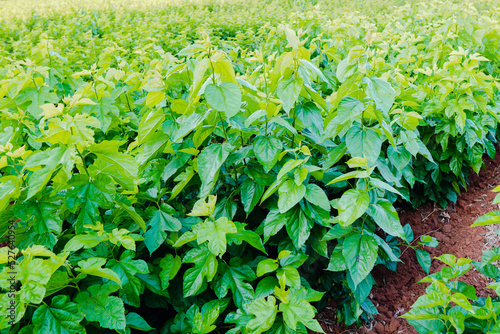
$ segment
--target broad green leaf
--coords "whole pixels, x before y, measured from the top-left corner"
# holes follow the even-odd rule
[[[314,224],[314,221],[308,217],[301,209],[296,207],[288,212],[286,218],[286,229],[292,241],[294,246],[298,249],[304,245],[308,238],[310,234],[312,228]]]
[[[283,313],[283,317],[284,321],[291,329],[295,330],[297,327],[297,323],[301,323],[307,327],[311,330],[316,332],[323,333],[321,326],[319,324],[314,318],[315,315],[312,307],[307,301],[296,298],[291,298],[289,303],[280,303],[279,310]]]
[[[253,179],[247,178],[241,186],[241,198],[244,210],[248,215],[252,211],[255,206],[260,200],[264,192],[265,188],[264,186],[257,183],[252,180]]]
[[[233,300],[238,308],[242,308],[244,304],[247,304],[253,301],[254,295],[253,287],[245,281],[251,281],[255,279],[255,273],[248,265],[236,266],[222,264],[219,268],[220,278],[216,281],[214,291],[218,298],[224,298],[231,289],[233,296]]]
[[[70,302],[68,296],[62,295],[58,295],[53,298],[50,306],[44,304],[38,307],[33,314],[32,319],[35,326],[33,333],[39,334],[52,333],[59,333],[78,334],[85,333],[85,328],[79,323],[83,320],[83,316],[79,310],[76,303]]]
[[[186,253],[183,259],[183,263],[195,263],[194,267],[190,268],[184,273],[183,282],[183,294],[185,298],[196,295],[199,291],[204,283],[204,282],[212,280],[217,272],[218,262],[215,255],[212,254],[208,249],[206,245],[202,245],[198,248],[194,248]]]
[[[309,183],[307,186],[305,196],[306,200],[313,204],[318,206],[327,211],[330,212],[331,208],[328,198],[322,188],[315,184]]]
[[[298,186],[293,180],[286,180],[280,187],[278,191],[279,195],[278,206],[281,213],[285,213],[298,203],[304,197],[306,193],[306,186],[302,184]]]
[[[266,173],[270,171],[278,161],[279,155],[282,149],[282,142],[275,137],[271,136],[266,136],[258,135],[252,142],[253,149],[256,157],[258,161],[262,164]]]
[[[167,254],[166,256],[161,259],[159,266],[161,269],[159,276],[161,281],[161,285],[163,289],[167,289],[169,285],[170,280],[171,280],[175,277],[181,266],[181,262],[182,262],[181,258],[177,255],[175,257],[171,254]]]
[[[106,268],[101,268],[106,262],[105,258],[94,257],[86,260],[83,260],[77,263],[81,267],[80,270],[81,273],[105,278],[113,281],[120,285],[121,285],[121,281],[119,276],[113,270]]]
[[[128,250],[123,252],[119,260],[109,259],[107,266],[117,274],[120,279],[122,286],[118,294],[125,303],[135,307],[140,307],[140,295],[144,292],[144,287],[140,280],[136,277],[136,273],[145,274],[149,273],[147,265],[144,260],[134,260],[135,253]]]
[[[148,229],[144,236],[145,239],[144,242],[150,253],[151,254],[160,247],[165,240],[167,236],[166,231],[178,231],[182,228],[182,224],[178,219],[173,217],[165,212],[161,210],[156,210],[147,224]]]
[[[95,321],[99,322],[100,326],[104,328],[119,330],[124,330],[126,326],[126,321],[124,305],[121,299],[115,296],[110,296],[110,294],[118,290],[118,286],[110,284],[106,284],[104,285],[93,285],[87,288],[87,290],[81,292],[76,296],[75,300],[78,304],[78,308],[82,311],[88,321]]]
[[[399,220],[399,217],[397,212],[389,200],[381,199],[375,203],[371,205],[368,209],[368,213],[374,220],[381,229],[387,234],[405,239],[405,236],[403,228]]]
[[[264,259],[258,263],[256,273],[258,277],[262,276],[270,272],[272,272],[279,268],[279,265],[276,260],[272,259]]]
[[[283,108],[287,114],[288,114],[296,102],[298,98],[303,85],[302,79],[292,76],[287,79],[283,80],[284,79],[280,80],[276,89],[276,92],[279,98],[283,103]]]
[[[126,315],[126,324],[128,328],[144,331],[150,331],[155,329],[149,325],[139,314],[132,312],[131,312]]]
[[[359,218],[365,213],[369,206],[370,197],[368,193],[357,189],[350,189],[343,194],[338,202],[338,220],[341,226],[346,227],[354,223],[355,220]]]
[[[388,82],[379,78],[374,77],[368,78],[363,78],[363,82],[367,84],[369,96],[373,99],[378,109],[386,113],[390,110],[394,102],[395,96],[396,94],[394,90]]]
[[[148,113],[143,116],[139,124],[138,139],[139,146],[149,140],[154,133],[161,125],[165,118],[162,108],[158,108],[156,111],[152,110]]]
[[[277,310],[276,299],[272,296],[268,296],[267,299],[263,298],[259,298],[252,302],[248,307],[248,312],[254,316],[255,318],[251,320],[247,323],[246,328],[249,332],[253,333],[258,334],[262,333],[270,329],[274,323],[277,314]]]
[[[224,82],[218,86],[211,84],[208,85],[205,90],[205,96],[209,104],[215,109],[219,111],[224,111],[229,119],[234,116],[238,113],[241,103],[241,91],[238,85],[232,82]]]
[[[354,126],[349,129],[346,135],[346,142],[347,148],[352,157],[366,157],[369,166],[373,165],[379,156],[381,151],[382,139],[378,133],[374,130],[370,128],[362,128],[358,126]]]
[[[202,198],[209,194],[215,183],[219,174],[219,170],[229,155],[232,149],[230,145],[226,142],[222,144],[212,144],[204,149],[203,150],[198,157],[198,173],[202,182],[202,184],[199,197]]]
[[[344,241],[342,253],[344,256],[349,271],[354,284],[356,286],[365,279],[367,275],[371,272],[375,264],[377,258],[378,246],[377,242],[372,236],[353,233],[346,237]]]
[[[234,223],[230,221],[226,217],[222,217],[215,221],[215,222],[208,219],[192,228],[196,234],[198,243],[201,244],[208,241],[208,248],[211,253],[215,255],[220,255],[224,254],[226,250],[227,244],[226,234],[231,233],[236,233],[237,229]]]
[[[431,262],[431,258],[429,254],[429,253],[422,249],[417,249],[416,252],[416,254],[418,262],[423,269],[426,273],[428,275],[430,270]]]

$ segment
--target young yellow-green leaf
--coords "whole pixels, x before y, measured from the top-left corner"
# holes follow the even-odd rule
[[[496,210],[497,211],[492,211],[485,214],[478,218],[471,226],[471,227],[489,225],[496,224],[500,223],[500,211]]]
[[[215,195],[211,195],[207,197],[209,198],[208,199],[202,198],[196,201],[193,207],[193,208],[189,214],[186,215],[190,216],[210,216],[213,214],[217,200],[217,196]]]
[[[272,259],[264,259],[258,263],[256,272],[258,277],[262,276],[268,273],[275,271],[279,266],[279,265],[276,260]]]
[[[253,301],[248,307],[248,312],[252,314],[256,318],[254,318],[247,323],[246,328],[250,333],[260,334],[270,329],[274,323],[277,314],[277,310],[276,299],[272,296],[268,296],[267,299],[263,298],[259,298]]]
[[[211,253],[215,255],[221,255],[225,253],[227,245],[226,234],[231,233],[236,233],[237,229],[234,223],[230,221],[225,217],[222,217],[215,221],[206,220],[193,227],[193,230],[196,234],[198,243],[201,244],[208,241],[208,248]]]
[[[241,103],[241,91],[238,85],[232,82],[223,82],[222,84],[217,86],[213,84],[209,84],[205,90],[205,95],[206,99],[210,106],[219,111],[224,111],[228,119],[236,115],[239,111]]]

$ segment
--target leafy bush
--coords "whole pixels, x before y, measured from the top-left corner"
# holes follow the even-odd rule
[[[482,262],[474,262],[469,259],[461,258],[457,259],[454,255],[446,254],[436,258],[446,264],[441,270],[422,279],[419,283],[431,283],[426,289],[426,294],[418,298],[410,311],[401,317],[406,319],[420,333],[497,333],[500,329],[500,323],[496,320],[500,312],[500,302],[497,298],[477,296],[475,287],[457,279],[472,268],[472,263],[482,274],[496,280],[500,277],[498,268],[491,264],[499,259],[497,254],[495,259],[490,255],[499,253],[500,248],[484,251]],[[496,282],[486,287],[496,290],[497,295],[500,291],[500,285]]]
[[[467,168],[481,169],[483,153],[493,154],[498,121],[495,43],[497,31],[490,18],[465,5],[457,15],[469,23],[457,26],[444,8],[433,5],[403,6],[361,25],[357,16],[325,14],[336,5],[327,1],[322,7],[299,3],[304,14],[297,18],[273,1],[268,13],[239,21],[230,16],[242,12],[248,4],[201,6],[198,18],[191,23],[193,6],[172,7],[150,14],[139,10],[82,12],[72,11],[66,16],[2,20],[0,87],[0,209],[5,232],[9,222],[16,222],[17,264],[7,264],[7,249],[2,249],[2,279],[16,271],[15,326],[8,326],[9,285],[2,285],[1,328],[10,333],[153,331],[164,333],[208,333],[218,329],[234,333],[322,331],[313,314],[331,297],[339,302],[338,318],[350,325],[378,312],[368,297],[374,282],[370,272],[379,263],[395,271],[399,258],[399,242],[408,243],[413,238],[410,226],[402,226],[393,202],[409,201],[418,206],[423,200],[455,199],[460,186],[466,186]],[[192,29],[206,20],[213,39]],[[273,13],[291,21],[292,27],[275,24]],[[428,269],[428,255],[419,250],[419,260]],[[166,26],[178,24],[175,36],[166,32]],[[468,28],[482,27],[482,39]],[[422,38],[401,33],[407,28]],[[137,27],[136,31],[121,28],[125,24]],[[440,19],[440,27],[429,24]]]

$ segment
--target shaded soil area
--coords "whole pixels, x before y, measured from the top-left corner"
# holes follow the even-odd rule
[[[500,237],[496,232],[499,226],[470,227],[478,217],[492,210],[498,210],[500,205],[491,205],[496,194],[490,190],[500,184],[500,153],[493,159],[485,158],[486,169],[481,170],[479,176],[472,172],[468,189],[462,193],[456,203],[451,203],[444,209],[436,204],[428,204],[414,211],[398,210],[402,225],[409,223],[413,230],[415,238],[412,244],[416,244],[419,240],[421,235],[429,235],[434,237],[441,243],[435,248],[424,247],[430,254],[432,258],[444,254],[453,254],[459,257],[465,257],[477,261],[481,261],[482,251],[494,247],[500,246]],[[318,314],[318,319],[327,334],[353,333],[366,334],[387,334],[399,333],[418,334],[405,320],[396,318],[408,312],[417,298],[425,293],[426,284],[416,283],[427,275],[418,263],[415,253],[412,249],[401,247],[403,263],[398,264],[397,272],[392,272],[381,266],[377,266],[372,273],[377,283],[372,290],[370,297],[380,313],[371,323],[357,329],[348,329],[333,323],[335,313],[332,307],[326,308]],[[472,269],[460,279],[475,287],[479,296],[495,295],[491,289],[484,289],[490,282],[475,269]],[[430,272],[437,272],[443,265],[440,261],[433,259]]]

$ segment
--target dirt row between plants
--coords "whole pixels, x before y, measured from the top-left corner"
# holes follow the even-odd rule
[[[478,217],[492,210],[498,210],[500,205],[491,205],[496,193],[490,191],[500,183],[500,154],[496,154],[495,159],[485,158],[486,169],[481,170],[479,176],[471,171],[470,183],[467,192],[463,192],[456,203],[451,203],[444,209],[438,205],[430,204],[424,206],[415,211],[411,210],[398,210],[402,225],[409,223],[413,229],[416,243],[421,235],[429,235],[435,237],[441,244],[436,248],[425,248],[430,254],[432,258],[447,253],[480,261],[483,250],[500,246],[500,237],[496,232],[500,227],[493,226],[477,227],[470,227]],[[426,284],[416,283],[427,275],[418,263],[414,250],[401,247],[403,263],[398,264],[398,272],[393,272],[380,265],[374,269],[373,275],[377,284],[373,289],[370,296],[380,314],[370,323],[361,328],[353,329],[347,329],[335,323],[335,310],[333,306],[325,308],[318,316],[319,321],[327,334],[345,334],[349,333],[372,334],[418,333],[403,319],[396,318],[408,312],[418,297],[425,293]],[[462,279],[467,283],[473,285],[480,296],[493,295],[492,290],[483,288],[490,283],[473,268]],[[430,273],[438,271],[442,266],[441,262],[433,258]]]

